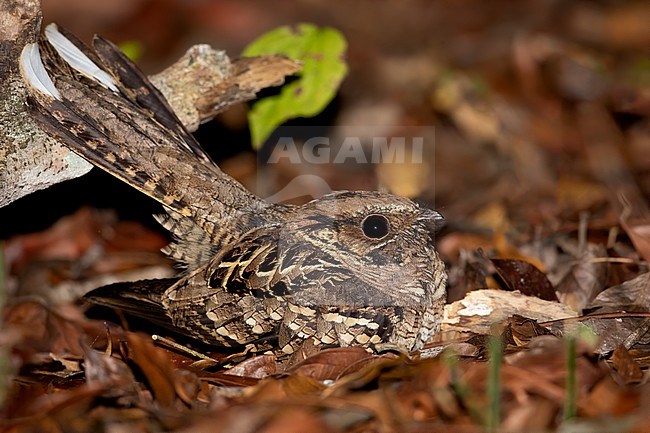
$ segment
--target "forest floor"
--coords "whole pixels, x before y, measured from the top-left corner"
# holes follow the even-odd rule
[[[142,198],[111,193],[116,184],[99,173],[36,194],[0,210],[5,270],[0,274],[3,308],[0,354],[1,429],[8,432],[164,431],[283,432],[394,432],[554,431],[647,432],[650,421],[650,85],[649,37],[650,7],[646,2],[437,1],[361,2],[332,5],[325,1],[280,2],[271,11],[263,1],[157,2],[144,0],[83,7],[73,19],[68,12],[75,1],[44,3],[45,22],[55,20],[85,40],[95,31],[118,42],[135,41],[142,46],[141,65],[155,73],[193,43],[202,42],[230,50],[233,56],[260,33],[283,24],[308,21],[341,29],[348,41],[349,74],[336,101],[310,125],[382,126],[379,136],[436,134],[418,164],[335,165],[269,164],[264,169],[246,141],[245,107],[220,116],[217,127],[206,125],[196,134],[224,169],[251,189],[279,189],[300,174],[316,174],[334,189],[386,189],[415,197],[442,212],[447,222],[435,241],[449,273],[448,302],[442,330],[421,352],[371,354],[360,348],[330,348],[303,359],[279,360],[274,355],[238,353],[181,341],[192,352],[173,345],[173,335],[152,341],[150,328],[128,324],[118,315],[93,311],[79,299],[84,293],[107,282],[171,276],[174,265],[159,251],[170,239],[145,215],[159,210]],[[214,148],[223,138],[226,133],[233,149]],[[345,136],[344,126],[333,126],[330,133]]]

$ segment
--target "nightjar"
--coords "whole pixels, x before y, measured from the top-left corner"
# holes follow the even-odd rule
[[[232,347],[252,344],[258,351],[271,348],[290,354],[308,340],[317,346],[336,345],[359,345],[371,350],[395,349],[406,351],[420,348],[439,328],[445,298],[446,272],[433,244],[433,233],[442,216],[405,198],[378,192],[334,192],[301,206],[271,204],[261,200],[217,167],[175,116],[166,100],[131,61],[109,41],[95,36],[92,51],[73,36],[51,24],[38,44],[27,45],[22,52],[20,68],[30,93],[30,113],[42,128],[82,157],[163,204],[168,215],[157,217],[176,239],[165,251],[187,269],[178,278],[125,283],[98,288],[86,296],[92,302],[123,310],[209,344]]]

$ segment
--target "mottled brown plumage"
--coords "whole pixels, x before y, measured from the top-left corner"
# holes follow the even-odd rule
[[[378,192],[335,192],[301,206],[274,205],[262,201],[218,168],[176,118],[164,99],[142,74],[115,46],[100,37],[94,40],[94,52],[54,27],[48,27],[40,55],[36,46],[27,46],[20,65],[32,95],[32,112],[43,128],[83,157],[165,205],[168,215],[158,219],[177,239],[166,251],[188,268],[178,279],[147,281],[103,287],[87,295],[88,300],[138,315],[205,342],[232,347],[253,343],[259,351],[269,348],[269,342],[277,338],[277,349],[291,354],[307,340],[317,345],[359,345],[372,349],[395,348],[403,351],[418,348],[438,330],[445,296],[446,271],[433,246],[433,230],[441,218],[438,213],[421,207],[409,199]],[[39,67],[42,57],[47,73]],[[67,45],[71,40],[80,52]]]

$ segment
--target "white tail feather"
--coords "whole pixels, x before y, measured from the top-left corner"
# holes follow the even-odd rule
[[[45,29],[45,35],[50,43],[61,57],[74,69],[84,75],[98,82],[113,91],[117,93],[118,91],[115,80],[106,72],[97,65],[66,37],[58,31],[58,27],[55,23],[51,23]]]
[[[61,96],[48,74],[42,62],[38,45],[37,43],[26,44],[22,51],[20,62],[20,68],[23,79],[29,86],[41,93],[56,99],[60,100]]]

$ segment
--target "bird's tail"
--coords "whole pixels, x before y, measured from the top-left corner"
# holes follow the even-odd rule
[[[115,283],[95,289],[86,294],[83,299],[92,304],[114,309],[159,325],[169,329],[173,329],[173,325],[162,304],[162,294],[179,280],[172,278],[144,281]]]
[[[30,92],[30,108],[33,116],[44,130],[89,161],[160,202],[172,213],[188,217],[206,232],[207,237],[219,239],[219,231],[237,232],[242,223],[241,215],[268,205],[218,168],[176,117],[166,100],[137,67],[111,42],[96,36],[93,41],[93,50],[86,47],[73,36],[51,24],[47,27],[39,44],[29,44],[23,50],[20,63],[23,78]]]

